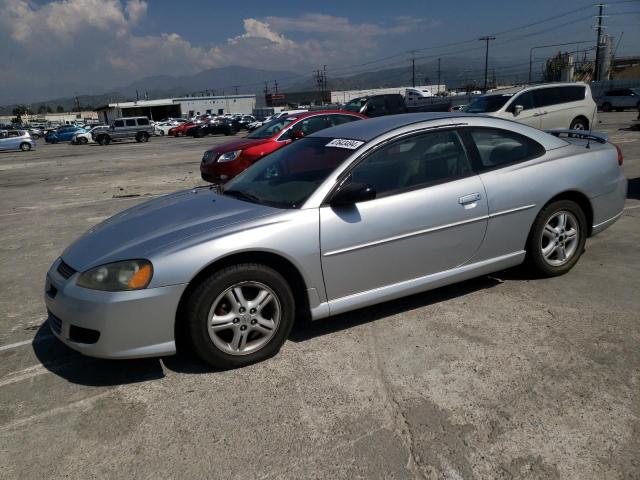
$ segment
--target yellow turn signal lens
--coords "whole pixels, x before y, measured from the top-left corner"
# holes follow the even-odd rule
[[[129,281],[127,285],[129,289],[138,289],[146,287],[150,280],[152,275],[152,269],[149,264],[145,264],[140,268],[134,274]]]

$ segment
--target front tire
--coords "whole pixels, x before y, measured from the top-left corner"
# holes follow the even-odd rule
[[[538,274],[548,277],[563,275],[573,268],[583,253],[587,234],[587,224],[584,212],[576,202],[566,200],[561,200],[549,204],[541,210],[535,220],[527,242],[527,259],[529,264]]]
[[[79,144],[84,145],[88,143],[88,139],[83,137],[80,137],[78,140]]]
[[[283,276],[271,268],[261,264],[245,263],[225,268],[211,275],[192,292],[186,303],[186,329],[190,343],[197,355],[205,362],[217,369],[228,369],[241,367],[265,360],[276,354],[287,339],[294,321],[295,303],[291,289]]]

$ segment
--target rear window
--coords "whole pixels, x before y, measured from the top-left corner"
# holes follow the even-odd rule
[[[541,107],[584,100],[586,95],[586,88],[583,86],[561,86],[557,87],[547,88],[533,90],[533,93],[536,107]]]
[[[482,165],[485,170],[496,168],[532,159],[540,156],[545,153],[544,147],[528,137],[512,132],[500,129],[486,128],[472,128],[470,131],[471,136],[477,148]]]
[[[146,118],[138,118],[137,121],[138,125],[145,126],[149,125],[149,120]]]

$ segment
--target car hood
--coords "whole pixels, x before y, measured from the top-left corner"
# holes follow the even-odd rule
[[[208,150],[209,151],[217,153],[223,153],[238,150],[242,150],[259,145],[270,142],[271,140],[270,138],[264,139],[251,139],[245,138],[229,142],[213,147]]]
[[[91,229],[67,248],[61,255],[65,262],[78,271],[84,271],[95,266],[115,261],[142,258],[149,258],[155,253],[176,243],[195,236],[208,235],[213,238],[222,229],[236,223],[247,222],[262,217],[279,213],[278,209],[242,201],[218,194],[208,187],[201,187],[190,190],[178,192],[146,202],[128,209],[108,219]]]

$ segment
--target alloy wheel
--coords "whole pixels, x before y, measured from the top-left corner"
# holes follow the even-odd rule
[[[547,221],[543,230],[541,240],[541,246],[542,256],[545,262],[554,267],[561,266],[569,262],[576,253],[580,238],[579,224],[575,216],[570,212],[562,210],[553,214]]]
[[[278,328],[281,317],[281,310],[280,301],[274,291],[266,285],[258,282],[247,281],[232,285],[219,295],[213,303],[209,312],[207,326],[209,335],[215,346],[225,353],[232,355],[247,355],[257,351],[268,344]]]

